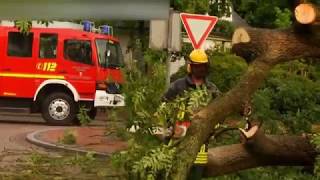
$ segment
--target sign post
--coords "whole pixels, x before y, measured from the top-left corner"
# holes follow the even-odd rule
[[[205,15],[191,14],[185,13],[181,13],[180,16],[181,19],[189,38],[192,44],[194,49],[200,49],[218,21],[218,17]]]

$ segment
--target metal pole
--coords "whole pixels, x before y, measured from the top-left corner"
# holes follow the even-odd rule
[[[170,86],[170,72],[171,62],[170,64],[171,58],[171,53],[168,49],[167,53],[166,66],[167,70],[166,68],[166,88],[168,89]]]

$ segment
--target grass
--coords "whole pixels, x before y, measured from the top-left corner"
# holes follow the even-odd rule
[[[65,130],[62,138],[59,138],[58,142],[62,144],[71,145],[76,144],[76,137],[75,132],[74,132],[71,130]]]
[[[57,156],[33,152],[30,154],[18,159],[10,165],[0,168],[0,180],[30,180],[47,180],[45,179],[62,180],[67,179],[86,180],[95,179],[93,180],[106,179],[123,179],[121,174],[117,168],[117,170],[113,169],[111,163],[108,159],[104,158],[96,158],[93,153],[89,153],[85,155],[75,154],[65,154],[62,156]]]

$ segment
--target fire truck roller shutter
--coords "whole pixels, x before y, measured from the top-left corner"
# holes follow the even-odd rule
[[[42,82],[38,88],[34,96],[34,99],[32,100],[36,101],[41,90],[47,86],[48,85],[52,85],[56,84],[63,85],[69,89],[72,93],[74,98],[74,101],[77,102],[80,100],[80,96],[79,94],[72,84],[64,80],[47,80],[43,82]]]

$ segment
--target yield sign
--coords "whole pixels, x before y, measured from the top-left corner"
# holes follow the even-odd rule
[[[218,20],[218,18],[214,16],[201,15],[195,14],[181,13],[180,16],[187,33],[189,38],[191,41],[194,48],[195,49],[200,49],[200,48],[209,35],[212,30],[216,24]]]

